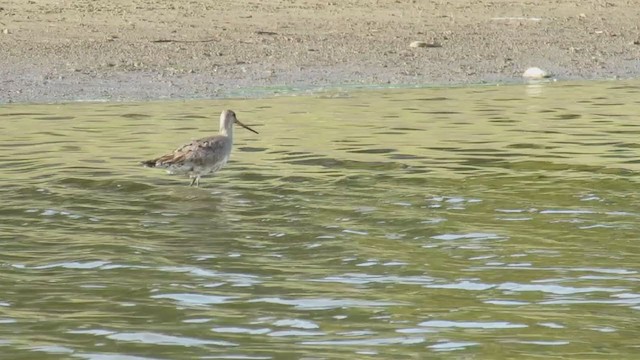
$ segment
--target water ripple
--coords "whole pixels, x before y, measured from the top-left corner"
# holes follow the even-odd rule
[[[220,304],[225,303],[235,298],[236,297],[225,296],[205,295],[201,294],[185,293],[173,293],[171,294],[160,294],[151,296],[151,298],[156,299],[169,299],[174,300],[184,305],[201,305]]]
[[[341,90],[339,96],[318,95],[253,99],[139,103],[92,103],[53,105],[8,105],[0,108],[0,194],[3,200],[0,209],[0,299],[3,359],[44,359],[66,357],[102,360],[196,359],[421,358],[452,356],[475,358],[576,358],[584,354],[606,354],[610,358],[637,358],[635,315],[640,308],[639,223],[638,82],[613,82],[580,84],[548,83],[531,88],[517,85],[369,91]],[[217,132],[216,114],[222,108],[239,109],[242,118],[262,128],[259,136],[237,129],[231,162],[216,175],[202,180],[199,188],[187,187],[188,180],[138,166],[139,162],[175,148],[185,141]]]
[[[520,324],[516,324],[508,322],[482,322],[460,321],[451,321],[435,320],[432,320],[419,323],[420,326],[428,327],[441,328],[454,328],[477,329],[503,329],[524,328],[528,325]]]
[[[307,310],[324,310],[341,308],[362,307],[384,307],[388,306],[399,305],[399,303],[379,301],[372,301],[349,299],[311,298],[305,299],[288,299],[276,298],[270,297],[272,298],[259,298],[250,300],[249,302],[262,302],[266,303],[292,306],[298,309]]]

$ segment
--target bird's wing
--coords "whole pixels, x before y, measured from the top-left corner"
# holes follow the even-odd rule
[[[188,162],[198,164],[203,163],[206,159],[219,158],[225,157],[224,150],[226,137],[217,135],[215,136],[195,140],[178,148],[171,153],[160,157],[155,160],[156,166],[170,166],[176,164],[183,164]]]

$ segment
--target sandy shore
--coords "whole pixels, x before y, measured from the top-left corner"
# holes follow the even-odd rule
[[[181,1],[141,0],[4,0],[0,6],[0,102],[51,102],[106,99],[113,100],[136,100],[170,98],[207,98],[233,95],[244,89],[262,89],[266,95],[284,88],[312,88],[342,85],[415,84],[426,85],[520,81],[522,72],[531,65],[544,68],[560,79],[636,78],[640,76],[640,38],[637,1],[574,1],[476,0],[423,1],[367,0],[314,1],[282,0],[201,0]],[[423,41],[431,46],[414,48],[408,45],[414,41]]]

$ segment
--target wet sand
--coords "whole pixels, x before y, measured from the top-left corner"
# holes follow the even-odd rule
[[[157,0],[64,1],[54,0],[6,0],[0,7],[0,102],[57,102],[87,100],[140,100],[174,98],[213,98],[257,91],[261,94],[273,94],[289,88],[308,89],[343,86],[433,85],[516,82],[527,67],[537,66],[549,71],[559,80],[637,78],[640,74],[640,35],[635,1],[555,1],[535,2],[521,0],[423,1],[367,0],[321,1],[236,1],[192,0],[188,2],[169,2]],[[412,41],[423,41],[429,46],[413,48],[409,46]]]

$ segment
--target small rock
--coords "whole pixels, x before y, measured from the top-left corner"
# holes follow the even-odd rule
[[[2,31],[3,34],[9,34],[10,32],[8,28],[4,28]]]
[[[438,47],[442,46],[439,44],[434,42],[430,43],[422,41],[414,41],[410,43],[409,47],[415,48],[424,47],[429,47],[431,48]]]
[[[533,67],[529,68],[524,72],[522,76],[525,78],[530,79],[542,79],[547,78],[551,76],[549,73],[544,70],[537,67]]]

